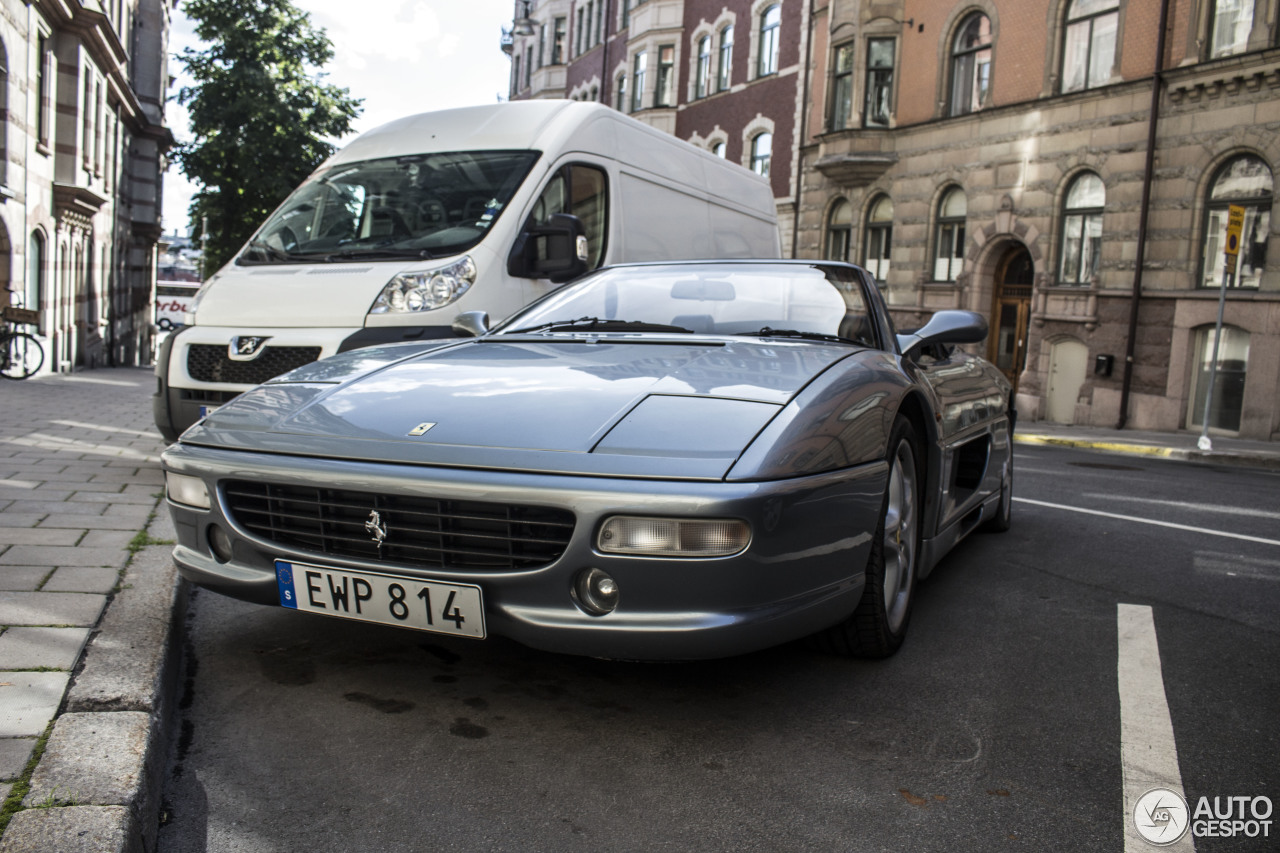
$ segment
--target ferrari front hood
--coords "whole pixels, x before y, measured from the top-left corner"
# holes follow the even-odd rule
[[[493,337],[416,353],[369,369],[331,385],[314,379],[332,375],[323,361],[248,392],[182,436],[187,443],[364,460],[577,472],[669,476],[676,468],[694,476],[721,476],[774,414],[816,375],[851,352],[848,348],[815,343],[593,336],[548,339]]]

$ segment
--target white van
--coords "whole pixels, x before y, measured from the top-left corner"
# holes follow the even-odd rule
[[[570,278],[605,264],[651,260],[715,258],[777,258],[781,254],[773,196],[768,182],[749,171],[601,105],[559,100],[535,100],[441,111],[404,118],[361,135],[327,161],[284,201],[240,253],[202,286],[183,328],[166,339],[157,356],[158,391],[153,400],[156,424],[168,440],[238,393],[298,366],[335,353],[374,344],[454,337],[450,324],[460,312],[482,311],[499,320]]]

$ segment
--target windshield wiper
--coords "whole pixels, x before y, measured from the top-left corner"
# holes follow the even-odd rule
[[[766,326],[754,332],[745,332],[735,333],[735,336],[785,337],[853,344],[864,344],[862,342],[834,335],[812,332],[808,332],[790,329],[776,329]]]
[[[307,255],[288,251],[282,248],[270,245],[264,242],[255,240],[248,243],[246,247],[246,252],[240,256],[240,260],[252,263],[274,260],[281,261],[297,261],[306,259]],[[245,257],[250,252],[260,253],[266,256],[265,260],[257,258]]]
[[[425,249],[399,249],[371,247],[367,249],[345,249],[324,254],[322,260],[327,263],[342,260],[364,259],[377,257],[425,259],[431,259],[444,256],[437,255]]]
[[[678,326],[640,321],[609,320],[585,316],[577,319],[553,321],[529,327],[511,330],[505,334],[544,332],[570,328],[599,331],[644,332],[674,332],[691,334],[692,330]]]

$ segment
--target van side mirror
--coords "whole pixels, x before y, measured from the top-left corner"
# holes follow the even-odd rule
[[[508,257],[507,270],[510,276],[522,278],[547,278],[556,283],[567,282],[586,273],[589,254],[585,230],[579,218],[570,214],[552,214],[545,225],[529,227],[520,233]]]
[[[986,318],[977,312],[958,310],[943,310],[935,313],[923,327],[913,333],[897,334],[897,342],[904,357],[913,358],[918,354],[922,347],[932,344],[954,344],[979,343],[987,338],[989,328]]]
[[[456,316],[451,325],[451,329],[455,335],[462,337],[478,337],[487,333],[490,328],[489,316],[487,312],[481,311],[466,311]]]

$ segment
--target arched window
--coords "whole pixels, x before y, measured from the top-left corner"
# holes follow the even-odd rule
[[[1248,332],[1232,326],[1223,326],[1221,339],[1217,346],[1217,372],[1214,381],[1214,393],[1209,419],[1209,429],[1239,432],[1249,353],[1250,336]],[[1195,360],[1190,402],[1188,406],[1188,429],[1203,429],[1207,390],[1214,358],[1215,340],[1215,327],[1209,326],[1197,330],[1194,345]]]
[[[32,232],[29,243],[27,279],[25,301],[25,307],[37,311],[41,310],[45,295],[45,238],[39,230]]]
[[[717,91],[725,91],[730,87],[731,81],[732,60],[734,36],[734,28],[731,24],[721,29],[719,36],[719,49],[717,83]]]
[[[893,204],[889,196],[881,195],[871,205],[864,229],[863,240],[863,265],[879,283],[886,281],[890,266],[890,257],[892,236]]]
[[[953,42],[951,69],[951,89],[948,114],[954,116],[967,114],[981,109],[987,102],[991,79],[992,48],[993,38],[990,20],[985,14],[975,13],[963,21]]]
[[[960,187],[952,187],[943,196],[938,204],[933,277],[935,281],[955,281],[963,266],[963,258],[967,209],[967,198],[965,193]]]
[[[628,101],[627,94],[627,76],[625,73],[618,76],[615,81],[615,109],[620,112],[627,112]]]
[[[758,65],[758,76],[763,77],[777,72],[778,68],[780,42],[779,38],[781,14],[779,4],[775,4],[768,7],[761,13],[760,21]]]
[[[772,138],[773,134],[769,132],[762,132],[753,137],[751,143],[751,155],[750,166],[751,170],[764,177],[770,177]]]
[[[711,148],[711,152],[722,159],[726,158],[726,143],[723,141],[718,141],[713,144]]]
[[[1248,40],[1253,22],[1255,0],[1215,0],[1212,4],[1212,18],[1209,48],[1209,59],[1238,54],[1247,50]]]
[[[1062,256],[1058,283],[1066,285],[1090,285],[1098,270],[1102,238],[1102,221],[1105,202],[1105,187],[1100,177],[1092,172],[1083,172],[1073,180],[1064,200],[1062,240]]]
[[[698,42],[697,51],[697,62],[695,78],[695,98],[705,98],[711,91],[711,36],[703,36]]]
[[[847,261],[849,257],[853,217],[853,207],[848,201],[841,199],[832,208],[828,216],[826,237],[825,258],[829,260]]]
[[[1091,88],[1109,83],[1114,62],[1118,21],[1118,0],[1072,0],[1067,9],[1063,58],[1062,91],[1069,92]]]
[[[1223,251],[1227,237],[1228,208],[1233,205],[1244,207],[1244,220],[1240,235],[1238,263],[1234,287],[1257,288],[1265,265],[1273,194],[1273,178],[1271,170],[1263,160],[1253,155],[1240,155],[1228,161],[1219,168],[1211,183],[1206,208],[1202,263],[1201,287],[1220,288],[1223,274]]]

